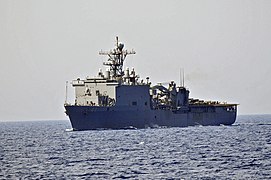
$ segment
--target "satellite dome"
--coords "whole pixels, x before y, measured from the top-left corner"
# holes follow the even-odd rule
[[[121,50],[123,49],[124,45],[123,43],[119,43],[118,45],[118,49]]]

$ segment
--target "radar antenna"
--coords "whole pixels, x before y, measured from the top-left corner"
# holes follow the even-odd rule
[[[115,49],[113,49],[109,51],[102,51],[102,49],[99,53],[99,55],[106,55],[110,58],[107,61],[107,62],[102,63],[105,65],[110,66],[110,70],[113,74],[112,73],[112,77],[116,79],[117,77],[121,77],[124,75],[123,66],[124,61],[127,55],[133,54],[137,53],[133,50],[129,51],[128,50],[124,50],[124,44],[120,43],[118,37],[116,37],[116,45]]]

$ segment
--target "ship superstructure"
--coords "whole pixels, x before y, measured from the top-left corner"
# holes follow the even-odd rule
[[[168,88],[161,84],[151,86],[148,76],[145,80],[140,80],[134,68],[122,70],[126,56],[137,53],[133,50],[129,51],[124,49],[124,44],[120,43],[117,36],[115,48],[109,51],[100,51],[99,54],[108,56],[108,61],[103,64],[108,67],[104,73],[100,68],[96,77],[86,77],[86,79],[77,79],[72,81],[72,85],[75,89],[75,100],[74,104],[65,103],[66,113],[69,117],[74,130],[105,129],[139,128],[156,127],[183,127],[197,125],[230,125],[235,122],[237,110],[237,104],[231,104],[214,101],[207,101],[189,98],[189,91],[183,84],[177,87],[176,83],[172,81],[168,84]]]

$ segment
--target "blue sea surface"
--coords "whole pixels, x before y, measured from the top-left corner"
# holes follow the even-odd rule
[[[73,132],[66,130],[72,128],[68,120],[59,121],[8,122],[0,122],[0,179],[122,179],[126,178],[137,179],[271,179],[271,115],[243,115],[238,117],[236,123],[231,126],[200,126],[181,128],[165,128],[130,130],[106,130]]]

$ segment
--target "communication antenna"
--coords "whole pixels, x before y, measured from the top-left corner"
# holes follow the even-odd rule
[[[185,83],[184,85],[184,69],[182,68],[180,68],[180,86],[183,87],[184,87]]]
[[[179,73],[180,77],[180,87],[182,87],[182,68],[180,68],[180,75]]]
[[[119,40],[117,35],[116,37],[116,47],[120,46],[119,45]]]
[[[68,81],[66,81],[66,87],[65,100],[65,104],[67,104],[67,100],[68,86]]]
[[[182,72],[183,72],[182,79],[183,77],[183,88],[185,86],[184,81],[184,77],[185,79],[184,74],[184,68]]]
[[[122,49],[124,48],[124,44],[119,42],[119,39],[117,35],[116,40],[116,47],[113,49],[109,51],[100,51],[99,54],[102,55],[106,55],[110,58],[107,61],[107,62],[102,63],[105,65],[110,66],[110,69],[113,74],[112,75],[113,78],[122,77],[124,74],[123,67],[124,61],[127,55],[135,54],[136,52],[133,50],[130,51]]]

